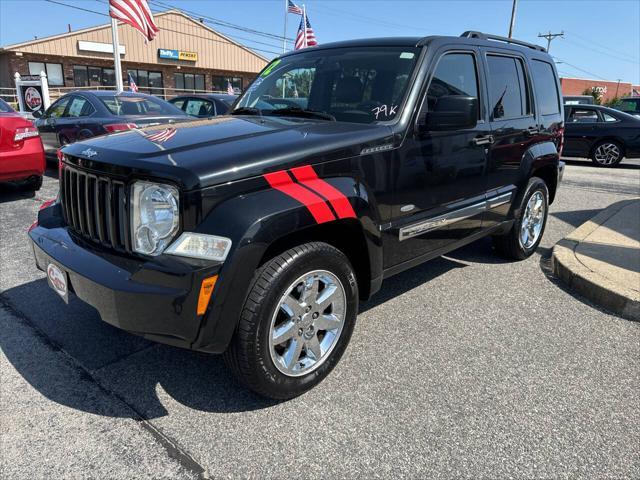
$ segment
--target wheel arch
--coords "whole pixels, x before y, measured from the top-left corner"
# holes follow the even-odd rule
[[[545,141],[531,146],[525,153],[522,164],[525,170],[526,174],[524,181],[526,183],[532,177],[540,177],[545,183],[549,192],[549,205],[554,201],[558,185],[558,171],[560,158],[555,144],[550,141]]]

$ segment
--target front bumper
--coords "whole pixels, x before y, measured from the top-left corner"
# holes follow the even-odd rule
[[[118,255],[108,252],[77,237],[65,226],[52,220],[51,210],[59,209],[58,204],[40,212],[38,225],[29,232],[33,247],[37,267],[45,272],[49,263],[54,263],[67,273],[69,290],[98,311],[103,321],[117,327],[152,340],[191,349],[199,331],[204,316],[197,316],[197,305],[202,279],[218,273],[220,265],[209,262],[162,255],[149,260]]]

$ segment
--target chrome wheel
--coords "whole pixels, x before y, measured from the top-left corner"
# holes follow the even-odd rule
[[[346,294],[341,282],[332,272],[317,270],[305,274],[292,283],[285,291],[278,304],[272,318],[269,331],[269,347],[271,358],[277,369],[285,375],[294,377],[305,375],[317,369],[330,355],[337,343],[343,329],[346,311]]]
[[[529,199],[525,208],[521,223],[519,239],[521,246],[525,249],[531,248],[539,239],[544,224],[545,216],[545,207],[546,209],[544,194],[540,191],[536,191]]]
[[[620,150],[619,146],[613,143],[603,143],[597,147],[594,153],[594,158],[597,163],[601,165],[610,165],[614,164],[619,160],[620,156]]]

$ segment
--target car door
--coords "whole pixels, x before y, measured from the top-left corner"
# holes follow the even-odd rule
[[[78,95],[73,95],[70,100],[61,120],[58,123],[58,135],[61,140],[65,142],[70,143],[93,136],[91,121],[91,116],[96,111],[87,99]]]
[[[486,84],[489,103],[489,114],[491,131],[494,141],[490,146],[488,154],[487,183],[487,209],[484,226],[488,228],[506,220],[518,188],[525,188],[521,183],[523,178],[522,163],[526,151],[538,140],[540,129],[534,112],[531,79],[525,58],[510,50],[482,48],[487,80]]]
[[[567,156],[584,157],[588,157],[595,136],[598,125],[601,119],[597,110],[584,105],[568,107],[565,116],[565,128],[563,153]]]
[[[36,121],[36,125],[39,131],[45,152],[49,156],[55,156],[56,152],[60,145],[58,135],[58,123],[63,116],[71,97],[66,95],[50,106],[42,117]]]
[[[491,140],[482,85],[483,79],[478,50],[472,47],[450,50],[445,48],[438,52],[436,63],[424,94],[418,119],[432,110],[438,110],[438,101],[443,102],[446,97],[464,96],[477,98],[479,105],[477,124],[472,128],[424,130],[416,124],[413,131],[408,134],[403,146],[397,153],[392,168],[395,190],[392,214],[393,224],[398,227],[388,241],[395,244],[385,248],[385,265],[393,266],[446,249],[456,242],[480,230],[485,201],[487,148]]]

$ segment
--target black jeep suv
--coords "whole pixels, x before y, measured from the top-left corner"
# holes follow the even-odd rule
[[[558,78],[552,59],[540,46],[468,31],[460,37],[388,38],[341,42],[293,52],[271,61],[226,116],[123,132],[65,146],[60,159],[60,193],[56,203],[41,210],[30,232],[37,266],[47,272],[50,285],[67,301],[70,291],[96,308],[107,323],[154,340],[205,352],[223,353],[229,366],[244,384],[265,396],[282,399],[296,396],[320,382],[339,361],[353,332],[359,301],[376,293],[385,278],[490,234],[497,251],[513,259],[527,259],[539,244],[564,166],[559,160],[562,142],[563,116]]]

